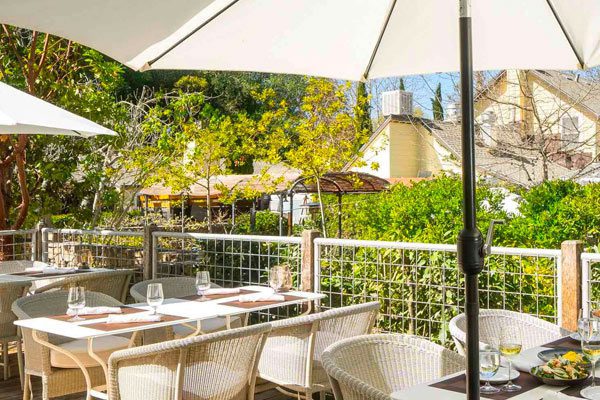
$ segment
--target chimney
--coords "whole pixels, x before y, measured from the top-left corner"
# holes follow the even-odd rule
[[[382,93],[382,110],[383,116],[396,115],[413,115],[413,93],[407,91],[395,90],[393,91],[387,91]]]
[[[460,114],[461,110],[459,102],[453,102],[449,104],[448,104],[445,111],[445,120],[449,122],[458,122],[460,119]]]

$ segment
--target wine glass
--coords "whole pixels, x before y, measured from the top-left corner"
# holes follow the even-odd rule
[[[501,330],[499,349],[501,354],[507,359],[509,364],[508,375],[508,382],[500,388],[505,392],[515,392],[521,390],[521,386],[514,384],[511,379],[512,369],[512,359],[520,353],[522,348],[522,335],[521,328],[516,325],[504,325]]]
[[[598,340],[600,333],[600,319],[594,318],[583,318],[579,321],[578,330],[581,336],[582,352],[590,361],[592,365],[592,381],[591,385],[583,389],[580,393],[584,398],[593,399],[600,399],[600,387],[595,385],[595,370],[598,360],[600,360],[600,343]]]
[[[85,291],[84,287],[70,287],[69,290],[68,297],[67,301],[69,309],[74,311],[75,315],[68,321],[76,322],[74,321],[80,321],[85,320],[79,316],[79,311],[85,307]]]
[[[157,308],[163,303],[164,299],[163,288],[161,283],[150,283],[147,288],[147,301],[148,305],[152,307],[153,311],[153,315],[157,315]]]
[[[494,376],[497,372],[499,368],[500,364],[500,353],[496,350],[490,349],[486,350],[480,351],[479,355],[480,365],[480,375],[482,379],[486,381],[485,385],[480,388],[480,392],[483,394],[492,394],[500,392],[499,388],[494,387],[490,384],[489,379]]]
[[[210,288],[211,287],[210,276],[209,272],[207,271],[198,271],[196,275],[196,284],[197,294],[203,297],[204,297],[204,292]]]

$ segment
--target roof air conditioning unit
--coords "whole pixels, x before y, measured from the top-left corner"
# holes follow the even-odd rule
[[[413,93],[399,90],[393,91],[387,91],[382,93],[382,110],[384,116],[395,115],[413,115]]]

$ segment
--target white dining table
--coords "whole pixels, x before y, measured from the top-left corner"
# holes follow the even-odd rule
[[[543,350],[562,347],[558,341],[549,345],[541,346],[524,350],[514,361],[514,366],[519,370],[521,375],[514,382],[523,386],[523,390],[510,395],[503,393],[488,395],[481,395],[480,399],[499,400],[542,400],[546,396],[553,392],[561,392],[573,397],[579,397],[579,390],[586,387],[587,383],[577,388],[570,388],[563,386],[553,386],[542,384],[530,384],[536,380],[528,374],[531,368],[537,365],[542,365],[544,362],[537,357],[538,353]],[[466,388],[466,384],[463,384],[464,380],[464,371],[433,380],[429,382],[417,385],[398,391],[392,393],[391,396],[394,400],[426,400],[430,399],[437,400],[464,400],[466,397],[465,391],[457,388]],[[442,387],[444,383],[449,382],[454,380],[456,383],[452,389]],[[568,336],[560,340],[563,341],[569,346],[574,344],[569,342]],[[523,380],[527,380],[528,384],[522,384]]]
[[[163,321],[132,324],[111,324],[108,330],[107,317],[95,318],[88,316],[85,321],[71,322],[62,317],[53,316],[41,317],[16,321],[15,325],[32,330],[34,339],[44,346],[50,346],[38,337],[37,332],[42,332],[61,336],[76,340],[81,339],[87,340],[87,349],[89,356],[96,360],[103,369],[108,379],[108,367],[105,360],[94,353],[93,345],[94,339],[105,336],[131,334],[129,347],[133,347],[137,333],[142,331],[152,329],[183,324],[197,324],[197,330],[190,337],[201,332],[201,321],[214,318],[225,318],[229,322],[231,317],[275,308],[302,304],[306,303],[311,304],[316,300],[323,299],[325,295],[318,293],[298,291],[289,291],[284,293],[285,301],[247,303],[241,304],[237,303],[238,294],[212,300],[194,300],[179,298],[166,299],[157,309],[157,313],[164,316]],[[87,388],[87,400],[93,397],[97,398],[106,399],[105,387],[92,387],[87,369],[81,363],[80,368],[86,378]],[[153,312],[150,306],[144,303],[125,305],[124,307],[137,309],[135,315],[145,315]],[[259,292],[271,289],[263,286],[245,286],[239,288],[245,292]],[[68,357],[75,357],[71,352]]]

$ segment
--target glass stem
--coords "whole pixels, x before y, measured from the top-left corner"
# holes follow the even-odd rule
[[[595,374],[596,362],[594,361],[592,361],[592,381],[591,386],[594,387],[595,385]]]
[[[509,358],[508,363],[509,361],[508,376],[508,380],[507,384],[508,386],[512,385],[511,375],[512,369],[512,362]]]

